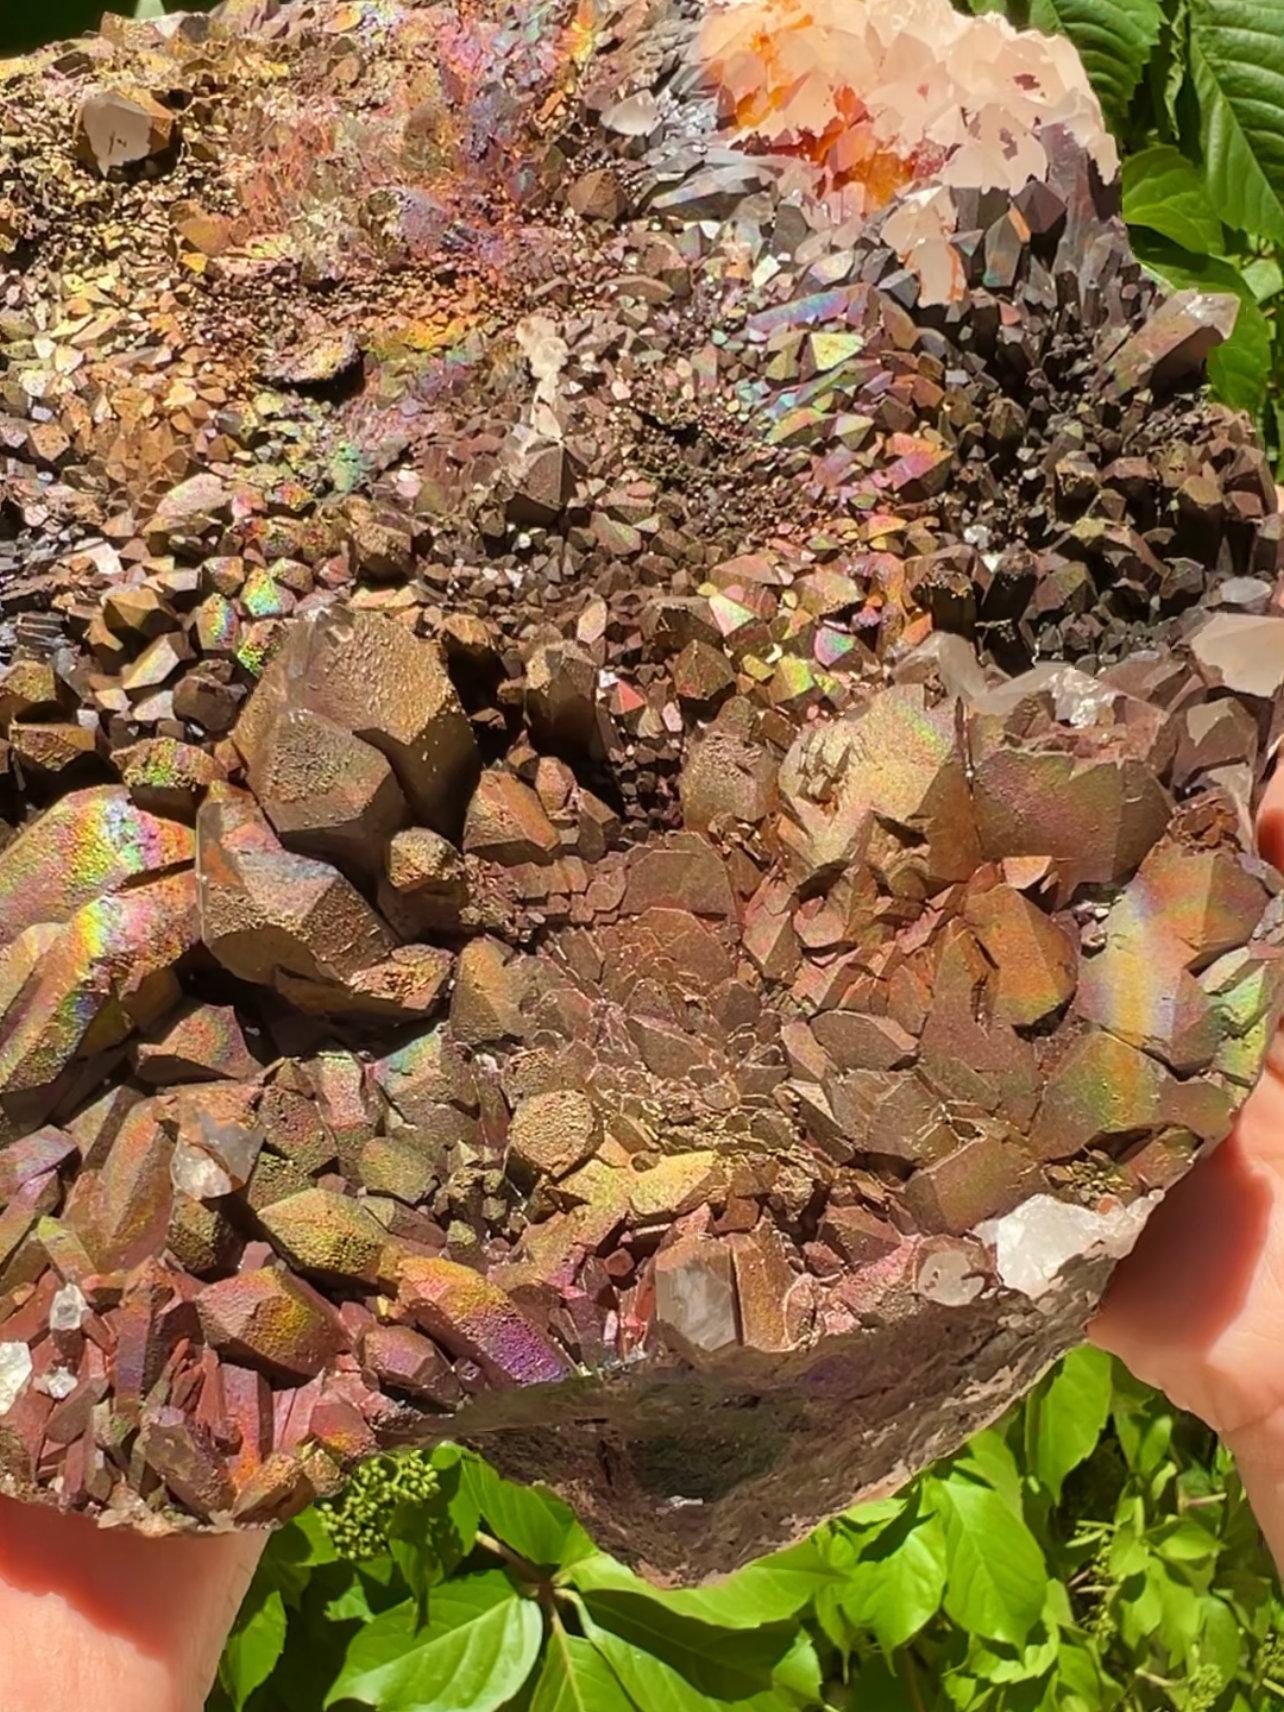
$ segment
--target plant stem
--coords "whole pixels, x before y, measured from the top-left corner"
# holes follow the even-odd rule
[[[927,1712],[921,1695],[912,1655],[909,1651],[903,1651],[901,1657],[903,1682],[915,1712]]]
[[[495,1537],[479,1529],[475,1536],[475,1544],[495,1554],[521,1579],[536,1586],[542,1586],[547,1579],[543,1572]]]

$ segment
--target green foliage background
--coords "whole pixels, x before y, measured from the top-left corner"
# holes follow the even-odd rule
[[[1074,1351],[1022,1406],[893,1499],[856,1508],[794,1548],[756,1562],[713,1588],[659,1593],[595,1547],[569,1509],[550,1493],[505,1482],[481,1459],[452,1445],[370,1464],[335,1503],[318,1507],[273,1537],[224,1659],[209,1712],[622,1712],[1145,1712],[1253,1712],[1284,1703],[1284,1635],[1276,1577],[1228,1459],[1210,1434],[1091,1348]]]
[[[567,1508],[549,1493],[512,1486],[472,1454],[453,1446],[369,1464],[339,1501],[313,1510],[273,1538],[227,1648],[209,1712],[823,1712],[1256,1712],[1284,1704],[1284,1614],[1276,1578],[1228,1457],[1208,1432],[1091,1348],[1074,1352],[1018,1410],[892,1500],[855,1509],[796,1548],[758,1562],[713,1589],[660,1594],[596,1548]],[[958,0],[1073,39],[1124,152],[1123,204],[1139,257],[1170,283],[1235,293],[1242,305],[1234,337],[1212,358],[1212,386],[1224,400],[1253,413],[1277,458],[1284,435],[1284,0]],[[17,51],[94,24],[99,0],[0,0],[0,52]],[[137,0],[140,15],[160,14],[164,0]]]
[[[1172,285],[1234,294],[1241,302],[1234,336],[1210,358],[1209,373],[1216,396],[1253,414],[1284,476],[1284,36],[1284,0],[955,0],[964,11],[1004,13],[1016,24],[1067,35],[1077,48],[1123,154],[1123,205],[1136,252],[1145,265]]]

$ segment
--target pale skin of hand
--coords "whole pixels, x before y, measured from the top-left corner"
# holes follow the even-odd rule
[[[1120,1267],[1090,1334],[1097,1343],[1121,1357],[1133,1373],[1212,1425],[1233,1452],[1256,1516],[1277,1563],[1284,1566],[1284,1032],[1276,1037],[1263,1075],[1228,1138],[1163,1200],[1128,1260]],[[1257,818],[1261,854],[1284,869],[1284,770],[1281,766],[1270,783]]]
[[[266,1535],[256,1531],[233,1535],[152,1540],[124,1530],[102,1530],[85,1520],[0,1498],[0,1706],[7,1712],[201,1712],[224,1642],[262,1551]]]
[[[1237,1458],[1250,1500],[1278,1563],[1284,1563],[1284,1144],[1284,1039],[1279,1035],[1264,1074],[1228,1139],[1163,1201],[1131,1257],[1121,1266],[1089,1335],[1124,1360],[1134,1373],[1201,1417],[1221,1434]],[[4,1712],[201,1712],[227,1634],[262,1551],[262,1533],[155,1541],[0,1498],[0,1709]],[[1284,867],[1284,769],[1268,790],[1258,822],[1262,854]]]

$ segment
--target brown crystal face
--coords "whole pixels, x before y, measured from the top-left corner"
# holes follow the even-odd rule
[[[724,1571],[956,1446],[1070,1343],[1159,1195],[1228,1129],[1282,1008],[1278,879],[1250,853],[1254,795],[1278,732],[1283,661],[1278,496],[1246,423],[1203,400],[1200,364],[1230,322],[1220,299],[1162,296],[1130,257],[1091,96],[1059,52],[921,0],[881,9],[878,36],[845,42],[862,13],[752,6],[696,24],[665,4],[591,19],[559,8],[344,8],[247,0],[210,19],[128,26],[0,71],[7,195],[3,403],[0,959],[0,1481],[7,1491],[157,1531],[282,1520],[377,1448],[459,1435],[568,1493],[607,1544],[661,1575]],[[946,22],[959,35],[933,152],[896,66]],[[1000,173],[985,161],[997,113],[1022,139]]]

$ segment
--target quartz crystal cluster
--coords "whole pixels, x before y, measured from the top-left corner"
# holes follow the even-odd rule
[[[869,212],[908,183],[1022,190],[1030,180],[1046,177],[1048,162],[1040,132],[1059,126],[1085,150],[1104,178],[1114,177],[1119,159],[1070,40],[1017,31],[998,14],[971,20],[934,0],[733,0],[709,11],[699,49],[722,95],[726,118],[740,133],[751,133],[776,151],[797,151],[816,165],[832,187],[851,186],[850,212]]]
[[[213,16],[128,24],[0,66],[0,809],[0,1484],[10,1492],[150,1531],[272,1524],[335,1487],[363,1456],[451,1435],[568,1494],[603,1540],[659,1576],[723,1571],[951,1450],[1069,1345],[1162,1191],[1223,1136],[1256,1075],[1282,1000],[1278,878],[1250,853],[1253,798],[1280,728],[1284,654],[1278,495],[1247,422],[1205,401],[1201,364],[1234,319],[1224,299],[1161,292],[1130,257],[1100,117],[1069,49],[928,0],[776,0],[699,15],[685,2],[234,0]]]

